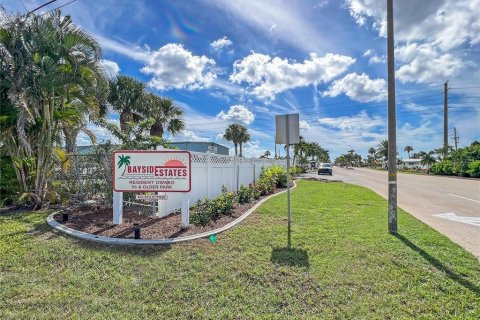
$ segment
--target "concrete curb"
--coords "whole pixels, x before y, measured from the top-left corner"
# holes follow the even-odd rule
[[[288,191],[285,190],[269,196],[261,200],[241,216],[226,225],[216,229],[198,234],[182,237],[158,239],[135,239],[115,238],[95,235],[69,228],[56,221],[53,217],[57,212],[50,214],[47,218],[48,225],[54,229],[60,232],[79,239],[105,244],[118,245],[168,245],[208,237],[213,234],[217,234],[226,231],[244,220],[262,204],[271,198],[284,193]],[[293,185],[292,189],[296,188],[296,184],[293,180]]]

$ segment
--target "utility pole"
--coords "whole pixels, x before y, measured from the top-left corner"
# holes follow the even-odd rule
[[[448,82],[447,80],[444,84],[444,147],[444,154],[446,155],[448,151]]]
[[[457,129],[456,128],[455,126],[454,129],[454,137],[455,151],[459,150],[458,149],[459,138]]]
[[[388,229],[391,234],[397,234],[397,182],[396,143],[396,113],[395,90],[395,72],[394,49],[394,35],[393,12],[393,0],[387,0],[387,38],[388,74]]]

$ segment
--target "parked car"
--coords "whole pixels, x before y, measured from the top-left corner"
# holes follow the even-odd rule
[[[320,163],[318,171],[318,175],[323,174],[327,174],[332,175],[333,173],[332,165],[329,163]]]

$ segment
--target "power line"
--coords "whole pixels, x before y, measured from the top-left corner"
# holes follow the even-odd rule
[[[56,0],[52,0],[48,1],[49,2],[43,4],[27,13],[26,16],[28,16],[38,10],[52,3],[58,1]]]
[[[60,9],[77,1],[78,0],[72,0],[68,2],[51,10],[42,14],[42,16],[52,12],[56,10]]]

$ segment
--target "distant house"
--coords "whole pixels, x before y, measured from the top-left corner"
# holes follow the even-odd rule
[[[213,142],[188,141],[183,142],[170,142],[169,144],[181,150],[185,150],[189,151],[198,152],[211,153],[223,155],[229,155],[229,148],[223,145]]]
[[[428,169],[426,165],[422,165],[421,162],[423,160],[419,159],[404,159],[403,158],[402,163],[403,168],[412,169],[419,169],[426,170]]]
[[[223,155],[229,155],[229,148],[220,144],[213,142],[206,142],[188,141],[183,142],[170,142],[169,144],[173,147],[182,150],[197,152],[211,153]],[[77,146],[77,150],[76,154],[82,154],[84,155],[93,153],[93,146],[89,145],[90,146]]]

